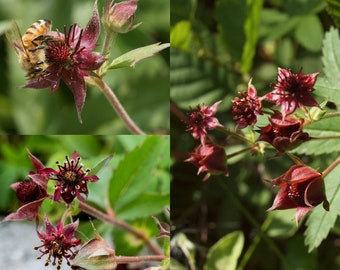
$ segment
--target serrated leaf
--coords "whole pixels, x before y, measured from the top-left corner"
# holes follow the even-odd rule
[[[324,77],[319,77],[316,82],[315,87],[316,91],[314,93],[325,98],[326,99],[331,101],[336,104],[340,104],[340,86],[339,82],[340,76],[340,42],[339,35],[337,29],[331,28],[325,35],[323,42],[323,55],[322,59],[324,67],[323,70],[326,76]]]
[[[263,0],[257,1],[259,0],[247,0],[247,15],[244,26],[245,32],[246,41],[244,45],[242,56],[241,65],[241,70],[244,74],[248,72],[252,66],[253,60],[255,54],[258,37],[259,27],[263,2]]]
[[[328,78],[336,79],[340,79],[340,41],[339,37],[338,30],[334,28],[331,28],[325,35],[325,37],[323,41],[323,51],[322,49],[323,55],[322,59],[324,66],[324,72]]]
[[[329,137],[325,139],[313,139],[309,141],[305,142],[293,151],[298,154],[315,155],[319,155],[323,154],[332,153],[336,151],[340,151],[339,138],[330,139],[329,136],[340,136],[340,117],[334,118],[327,118],[311,124],[302,130],[308,133],[312,137]]]
[[[231,270],[236,269],[238,260],[243,248],[244,244],[244,237],[242,231],[235,231],[223,237],[209,249],[207,256],[207,260],[203,270],[224,270],[226,269]]]
[[[170,95],[172,99],[176,101],[176,104],[182,108],[187,109],[190,107],[196,107],[197,104],[212,104],[226,96],[223,89],[219,87],[219,78],[215,77],[219,72],[218,67],[214,66],[208,61],[196,58],[186,53],[173,48],[170,51],[171,59],[170,84],[171,88]]]
[[[337,0],[326,0],[327,5],[326,8],[327,11],[332,18],[334,22],[337,26],[338,27],[340,27],[340,8],[339,1]]]
[[[307,221],[307,228],[304,234],[305,236],[305,243],[308,247],[308,251],[310,252],[321,244],[322,240],[327,237],[330,230],[333,226],[335,222],[337,217],[340,213],[340,176],[339,178],[340,171],[340,167],[339,165],[334,169],[325,177],[325,181],[326,195],[330,205],[329,211],[325,211],[321,204],[313,209]]]
[[[319,19],[316,15],[308,15],[302,17],[295,31],[295,37],[298,42],[304,47],[308,50],[315,52],[320,50],[321,49],[323,33],[322,27],[321,23]]]
[[[318,78],[314,87],[316,89],[315,94],[324,98],[331,101],[336,104],[340,104],[340,89],[339,80],[335,78],[331,78],[321,77],[319,78]]]
[[[149,192],[153,192],[154,182],[158,180],[152,176],[152,172],[156,168],[163,158],[170,158],[163,155],[165,147],[169,147],[169,138],[166,136],[150,136],[145,139],[143,144],[124,156],[114,173],[109,186],[109,198],[111,207],[118,213],[121,208],[126,204],[136,199],[147,191]]]
[[[164,49],[169,47],[170,45],[169,43],[159,44],[161,43],[158,43],[154,44],[138,48],[130,51],[118,57],[111,62],[108,68],[109,69],[115,69],[125,67],[133,67],[139,62],[154,55],[160,51]]]

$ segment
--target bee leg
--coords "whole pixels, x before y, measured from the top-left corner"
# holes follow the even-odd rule
[[[32,43],[36,46],[32,48],[27,49],[29,50],[27,51],[34,52],[38,50],[43,49],[46,47],[44,45],[40,45],[33,43],[33,40]]]
[[[43,43],[41,42],[46,42],[52,40],[53,38],[52,36],[46,35],[41,35],[35,38],[31,41],[34,46],[39,47],[39,44]],[[40,46],[42,46],[41,44]]]

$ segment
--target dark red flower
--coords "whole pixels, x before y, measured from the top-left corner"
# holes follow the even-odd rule
[[[260,135],[257,141],[265,141],[269,143],[275,147],[280,153],[293,149],[299,145],[303,142],[309,139],[308,133],[302,132],[303,124],[303,120],[294,118],[290,116],[286,116],[284,120],[281,113],[275,112],[269,119],[270,124],[264,127],[260,127]]]
[[[257,121],[258,115],[262,113],[261,109],[262,105],[257,95],[257,91],[250,81],[248,85],[248,91],[239,94],[243,97],[235,97],[232,102],[232,111],[234,116],[233,119],[237,122],[237,127],[241,129],[249,126],[253,126]]]
[[[57,162],[59,170],[53,172],[51,180],[57,180],[56,188],[53,199],[55,201],[59,201],[61,197],[67,204],[71,203],[76,196],[80,201],[85,201],[81,194],[82,193],[88,196],[87,181],[95,182],[100,179],[95,175],[88,175],[90,169],[83,170],[83,165],[80,164],[80,158],[76,151],[72,155],[71,161],[67,155],[63,165],[61,165]]]
[[[309,167],[302,165],[294,165],[285,173],[270,182],[275,186],[279,186],[280,189],[274,200],[273,205],[267,211],[296,208],[297,209],[295,217],[297,222],[308,212],[313,208],[322,202],[325,210],[329,211],[329,204],[326,198],[323,177],[319,172]]]
[[[81,243],[80,239],[75,238],[75,233],[79,223],[79,221],[63,226],[62,222],[58,222],[56,228],[52,225],[47,217],[45,217],[45,231],[41,232],[37,231],[38,236],[42,242],[42,246],[35,247],[35,249],[40,251],[43,254],[38,257],[40,260],[44,255],[48,256],[46,260],[45,266],[48,266],[52,261],[52,265],[57,265],[57,269],[61,268],[63,258],[65,258],[69,266],[70,264],[69,259],[75,256],[75,254],[72,249],[77,246]]]
[[[14,213],[9,214],[8,216],[4,218],[3,222],[14,220],[22,220],[27,219],[32,220],[36,218],[39,212],[40,207],[45,199],[48,197],[46,189],[47,183],[47,178],[45,183],[42,187],[41,181],[37,182],[29,175],[29,179],[19,182],[12,184],[11,186],[15,191],[18,199],[20,203],[20,208]]]
[[[11,187],[16,193],[16,195],[20,203],[20,208],[15,212],[8,215],[2,222],[13,220],[22,220],[27,219],[32,220],[36,218],[39,212],[40,207],[45,199],[48,198],[47,190],[47,186],[48,178],[50,174],[53,170],[47,168],[41,163],[42,162],[29,152],[27,148],[28,155],[37,172],[31,170],[27,179],[23,181],[12,184]]]
[[[81,122],[81,113],[86,97],[86,90],[84,77],[89,75],[89,71],[96,70],[104,63],[105,59],[99,53],[93,52],[100,32],[100,22],[97,7],[97,3],[95,3],[92,16],[85,29],[81,29],[77,24],[72,25],[67,32],[64,26],[64,33],[52,31],[49,34],[53,39],[46,41],[47,45],[45,49],[45,58],[48,66],[44,75],[38,78],[31,79],[22,87],[40,89],[50,87],[52,92],[57,90],[62,79],[73,93],[80,122]]]
[[[203,172],[207,172],[206,176],[203,179],[203,181],[207,180],[211,174],[217,174],[224,173],[228,177],[228,173],[226,165],[226,161],[227,159],[225,151],[223,147],[218,146],[211,143],[205,143],[207,144],[202,144],[197,147],[193,153],[191,153],[189,158],[184,161],[190,162],[199,168],[197,175]]]
[[[196,109],[192,109],[188,114],[187,121],[187,131],[190,131],[195,139],[200,139],[201,143],[204,144],[207,134],[207,130],[211,130],[217,127],[222,127],[218,120],[214,115],[216,114],[218,105],[223,101],[219,101],[210,106],[198,105]]]
[[[287,69],[278,68],[278,77],[277,82],[274,86],[274,90],[263,97],[265,99],[276,104],[276,105],[281,106],[281,111],[284,117],[294,112],[298,108],[303,106],[319,106],[315,99],[309,94],[315,90],[313,87],[316,81],[317,77],[319,73],[314,73],[310,74],[302,75],[302,67],[297,74],[292,73],[291,70]]]

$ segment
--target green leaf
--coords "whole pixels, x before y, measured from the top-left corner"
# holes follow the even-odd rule
[[[309,141],[305,142],[293,151],[298,154],[315,155],[319,155],[323,154],[332,153],[336,151],[340,151],[339,139],[332,139],[329,138],[325,139],[313,139]],[[340,136],[340,117],[334,118],[326,118],[319,121],[311,124],[302,130],[306,132],[312,137]]]
[[[190,52],[190,47],[193,34],[192,32],[191,25],[190,21],[179,21],[171,30],[170,38],[171,46],[187,52]]]
[[[186,53],[173,48],[171,48],[171,71],[170,82],[171,88],[170,95],[172,99],[176,101],[176,104],[182,108],[187,109],[190,107],[196,107],[197,104],[212,104],[218,100],[225,98],[225,90],[218,86],[220,78],[216,78],[217,74],[221,73],[219,69],[208,61],[205,61],[201,59],[197,59]]]
[[[325,35],[325,37],[323,41],[323,55],[322,59],[324,67],[324,72],[326,75],[326,77],[336,79],[340,79],[340,41],[339,37],[338,30],[334,28],[331,28]]]
[[[247,16],[244,24],[246,41],[244,45],[241,64],[241,72],[246,73],[251,69],[256,49],[256,46],[258,38],[259,27],[263,2],[263,0],[258,1],[256,0],[247,0]]]
[[[92,174],[97,174],[99,173],[108,166],[110,162],[114,155],[115,154],[112,154],[108,156],[100,161],[92,168],[91,173]]]
[[[138,238],[125,230],[120,229],[122,228],[115,227],[113,231],[113,236],[116,253],[116,255],[131,256],[137,255],[143,247],[145,242],[139,238]],[[146,240],[158,234],[158,230],[152,218],[148,217],[146,218],[138,219],[128,224],[131,226],[141,234],[145,236]]]
[[[178,233],[172,238],[171,242],[173,243],[174,247],[176,247],[180,248],[186,258],[190,268],[188,269],[193,270],[195,269],[195,253],[196,249],[194,243],[193,243],[188,239],[184,233]],[[175,262],[176,268],[174,266],[174,269],[181,269],[180,265],[176,263]],[[172,267],[171,265],[171,269],[173,269]]]
[[[154,194],[148,193],[146,194],[142,194],[136,199],[116,208],[116,218],[123,220],[131,220],[137,218],[149,216],[153,214],[156,214],[162,211],[166,206],[170,205],[170,193],[162,194]]]
[[[161,43],[157,43],[155,44],[154,44],[138,48],[130,51],[118,57],[112,61],[108,68],[109,69],[115,69],[125,67],[135,67],[136,64],[141,61],[154,55],[160,51],[165,49],[169,47],[170,45],[169,43],[159,44]]]
[[[308,247],[308,251],[311,252],[315,248],[319,246],[324,238],[326,238],[331,228],[333,227],[337,217],[340,213],[340,176],[339,178],[340,171],[340,167],[339,165],[334,169],[325,177],[325,181],[326,195],[328,200],[330,204],[330,209],[327,213],[322,206],[323,205],[319,205],[313,209],[308,219],[307,224],[307,228],[304,234],[305,236],[305,243]]]
[[[316,89],[315,94],[333,102],[336,104],[340,104],[340,89],[339,80],[336,78],[331,78],[322,77],[318,78],[314,87]]]
[[[318,257],[317,253],[308,253],[305,245],[304,244],[304,239],[302,235],[301,234],[297,234],[297,235],[293,237],[288,241],[287,242],[287,246],[285,256],[287,260],[290,264],[291,265],[291,269],[303,269],[314,270],[318,269],[317,265],[318,265],[317,257]]]
[[[207,256],[207,260],[203,270],[225,270],[227,265],[228,270],[236,269],[238,259],[242,251],[244,244],[244,237],[242,231],[236,231],[226,235],[222,238],[209,249]]]
[[[316,15],[308,15],[302,17],[295,31],[295,37],[298,42],[304,47],[308,50],[315,52],[319,51],[321,48],[323,35],[323,31],[321,23],[319,19]]]
[[[225,47],[228,52],[232,57],[234,61],[240,61],[242,56],[243,48],[245,41],[244,24],[246,17],[246,0],[217,0],[215,8],[216,18],[218,25],[219,37],[222,43]]]
[[[340,8],[339,1],[337,0],[326,0],[327,5],[326,8],[327,11],[332,18],[337,27],[340,27]]]
[[[166,147],[169,147],[169,138],[166,136],[155,136],[157,135],[147,137],[142,145],[136,148],[125,156],[119,164],[110,182],[109,189],[109,198],[111,206],[116,212],[118,216],[121,209],[147,192],[156,192],[158,178],[153,176],[153,172],[161,161],[159,160],[169,158],[169,156],[164,156],[163,154]],[[167,183],[170,184],[170,179]],[[140,211],[144,211],[141,208]]]

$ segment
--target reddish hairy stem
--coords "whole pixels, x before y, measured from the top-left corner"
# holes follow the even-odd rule
[[[334,169],[340,162],[340,158],[337,159],[322,172],[323,177],[324,177]]]
[[[144,242],[154,254],[158,255],[162,255],[162,252],[147,239],[145,235],[142,233],[136,230],[131,226],[123,221],[119,221],[112,217],[96,209],[84,202],[79,201],[79,208],[85,212],[86,213],[100,220],[107,222],[124,230],[130,233]]]
[[[128,129],[134,134],[145,134],[130,117],[123,106],[122,105],[115,94],[112,90],[102,79],[97,77],[96,78],[88,76],[87,75],[86,79],[89,83],[93,84],[99,88],[104,94],[116,112],[125,124]]]
[[[156,255],[154,256],[116,256],[115,259],[117,264],[127,263],[136,262],[153,261],[161,261],[169,257],[162,255]]]

